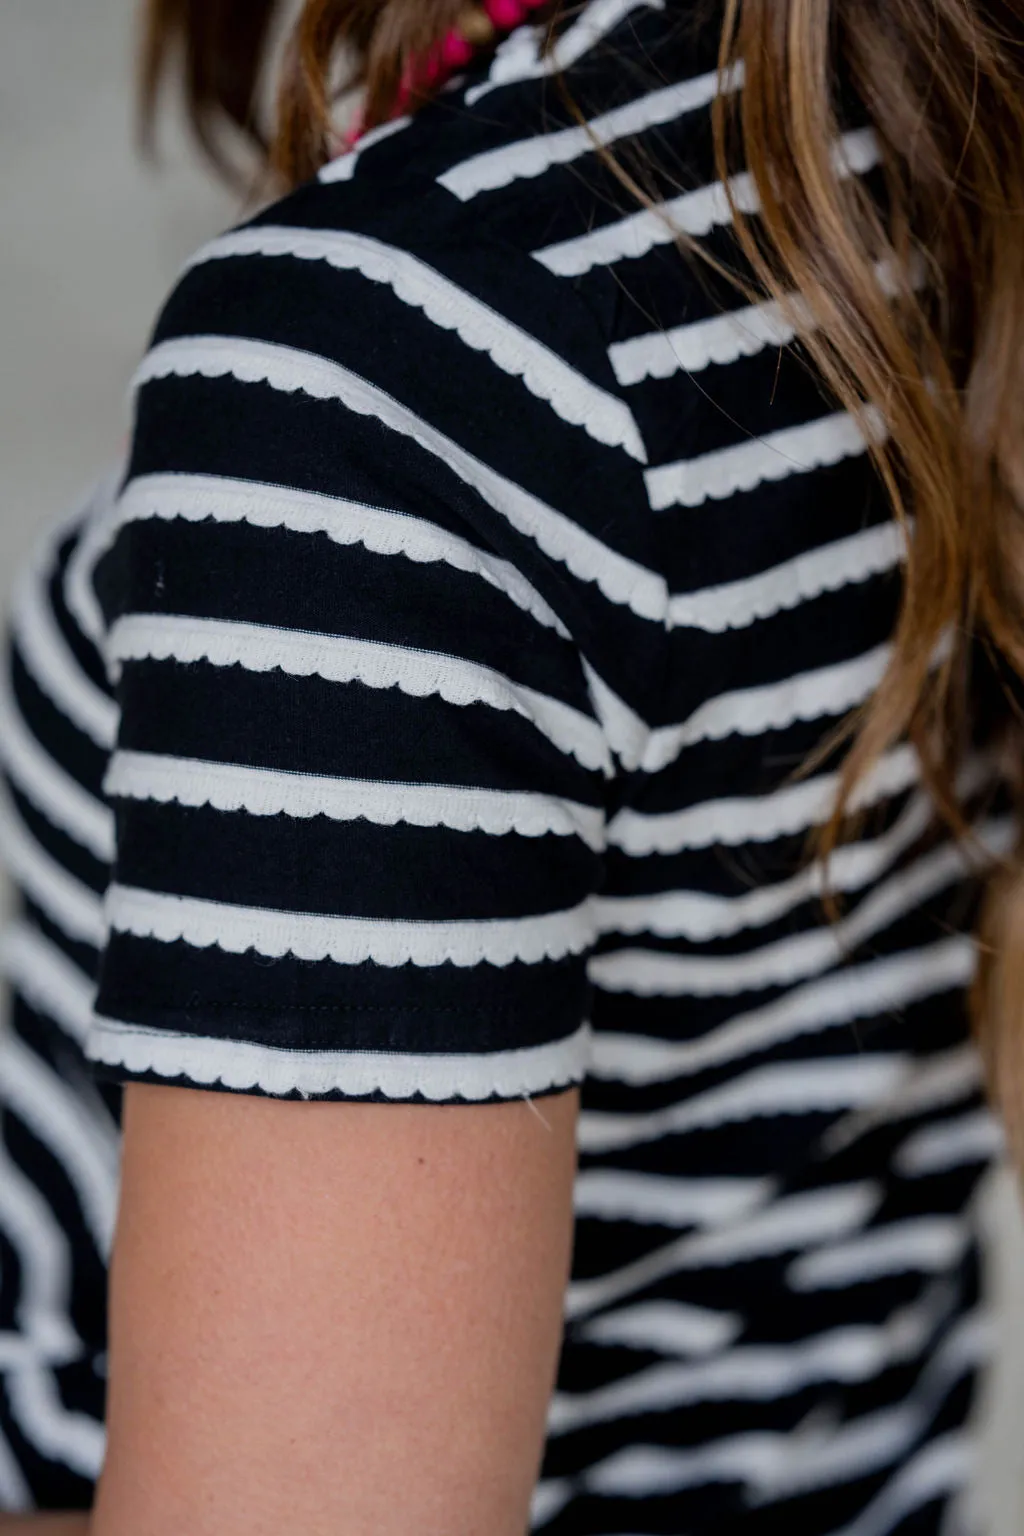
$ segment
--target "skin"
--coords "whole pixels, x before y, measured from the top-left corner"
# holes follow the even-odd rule
[[[107,1459],[92,1517],[0,1517],[2,1536],[280,1536],[503,1536],[523,1536],[542,1450],[546,1410],[557,1362],[570,1253],[577,1099],[575,1092],[508,1104],[448,1106],[300,1103],[134,1084],[126,1090],[122,1196],[111,1274],[111,1362]]]

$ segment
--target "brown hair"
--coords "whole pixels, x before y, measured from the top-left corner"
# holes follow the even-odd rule
[[[837,399],[862,420],[895,516],[910,528],[904,591],[890,665],[874,698],[846,727],[854,741],[845,762],[842,799],[819,851],[835,847],[852,790],[886,747],[909,735],[945,818],[964,836],[954,783],[969,726],[972,662],[984,646],[1008,678],[1024,679],[1024,0],[720,0],[722,71],[743,67],[744,89],[719,93],[714,124],[719,174],[726,186],[738,165],[750,170],[760,201],[756,222],[733,206],[735,229],[758,290],[789,308],[804,345]],[[364,87],[366,125],[387,120],[406,61],[421,54],[453,24],[467,0],[305,0],[282,58],[274,128],[263,131],[257,109],[278,0],[148,0],[143,59],[144,98],[150,107],[175,47],[181,47],[191,114],[206,147],[216,148],[218,124],[229,123],[256,142],[286,184],[311,174],[329,154],[338,57],[352,60],[352,83]],[[1009,863],[991,882],[976,1003],[1000,1094],[1007,1106],[1024,1083],[1024,877]],[[858,178],[838,174],[833,151],[841,129],[842,79],[868,114],[881,151],[885,196],[874,201]],[[1024,730],[1008,695],[1005,726],[1020,756]],[[880,411],[888,433],[872,429],[868,403]],[[619,167],[623,183],[642,196],[636,181]],[[1009,1116],[1024,1140],[1024,1113]]]

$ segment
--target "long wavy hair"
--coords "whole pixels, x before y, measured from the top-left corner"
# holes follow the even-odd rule
[[[971,718],[971,669],[982,655],[1006,686],[1005,735],[1011,757],[1024,764],[1024,731],[1014,692],[1024,673],[1024,0],[719,0],[722,73],[743,67],[743,89],[720,92],[713,114],[718,172],[727,191],[740,166],[752,175],[760,206],[756,221],[733,206],[735,232],[754,280],[749,291],[780,302],[835,398],[863,422],[892,511],[908,531],[903,597],[887,672],[873,698],[844,727],[851,740],[835,815],[818,846],[826,858],[844,831],[851,794],[882,753],[899,739],[912,739],[941,812],[960,837],[968,836],[954,786]],[[360,87],[367,127],[390,117],[406,63],[424,54],[464,13],[467,0],[305,0],[294,17],[283,0],[146,0],[141,74],[144,121],[150,122],[160,83],[176,61],[181,64],[191,120],[208,152],[225,163],[224,127],[251,141],[282,184],[293,184],[312,174],[335,149],[334,109],[342,87]],[[1024,1144],[1024,863],[1018,856],[993,870],[981,927],[981,961],[973,1002],[991,1074],[1021,1152]],[[833,147],[848,87],[872,122],[882,157],[885,196],[873,199],[858,179],[837,174]],[[640,181],[601,150],[632,195],[645,197]],[[537,13],[554,33],[564,0]],[[870,409],[880,412],[887,431],[871,430]],[[264,123],[259,103],[277,100]]]

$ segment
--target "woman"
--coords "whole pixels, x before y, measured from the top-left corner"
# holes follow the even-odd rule
[[[1014,818],[999,768],[1019,734],[1013,694],[1024,665],[1018,559],[1024,335],[1024,6],[959,0],[592,0],[575,10],[492,1],[480,12],[436,0],[307,0],[284,60],[268,156],[291,191],[195,257],[166,306],[137,377],[130,461],[49,544],[19,588],[6,684],[4,845],[24,903],[4,949],[15,1014],[2,1059],[3,1530],[143,1536],[482,1536],[717,1533],[870,1536],[950,1531],[972,1466],[968,1416],[986,1348],[970,1197],[998,1146],[967,1024],[979,891],[998,874],[986,992],[1013,1025]],[[228,122],[252,134],[277,12],[272,0],[150,0],[145,78],[150,100],[180,52],[197,127],[221,155]],[[342,145],[330,115],[340,53],[359,60],[363,113]],[[123,1088],[123,1161],[105,1331]],[[1014,1033],[988,1034],[1009,1083]]]

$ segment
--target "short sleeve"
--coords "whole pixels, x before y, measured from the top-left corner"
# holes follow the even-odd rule
[[[108,932],[87,1053],[104,1075],[287,1096],[445,1101],[503,1099],[561,1089],[585,1075],[588,1040],[587,957],[593,947],[610,757],[578,647],[556,607],[557,572],[547,576],[535,541],[501,513],[503,496],[531,497],[487,451],[499,423],[543,456],[537,430],[569,429],[523,379],[407,303],[390,283],[322,262],[253,254],[242,246],[196,264],[169,302],[137,379],[131,463],[115,507],[83,547],[121,720],[104,787],[116,814],[116,861],[105,905]]]

